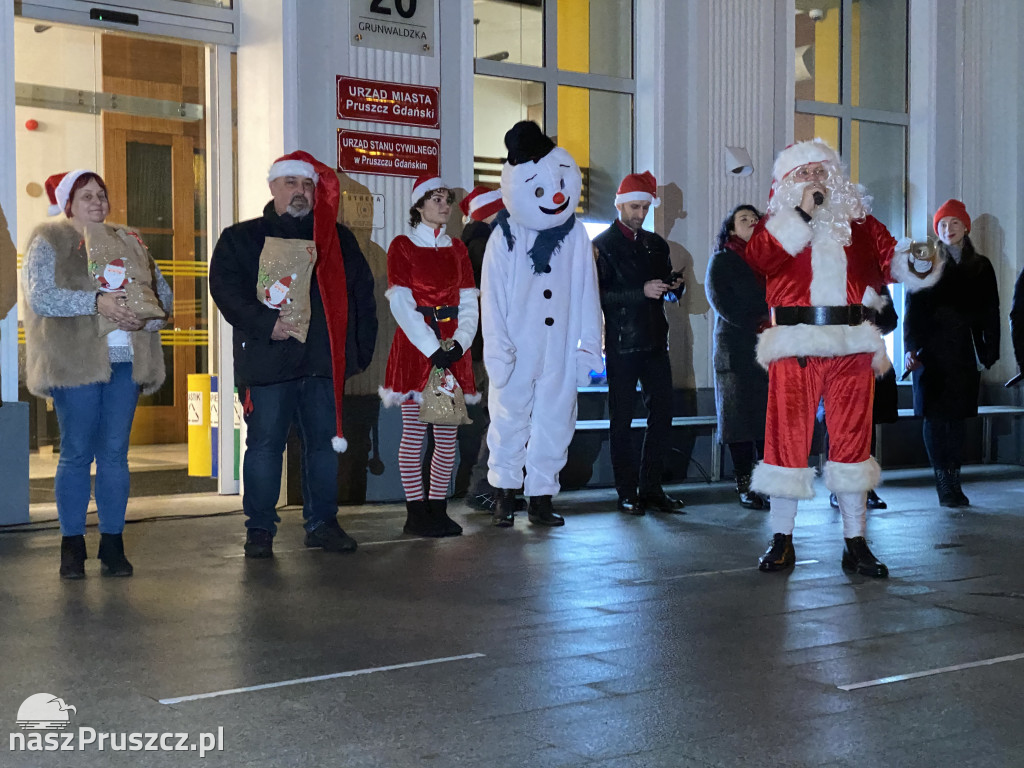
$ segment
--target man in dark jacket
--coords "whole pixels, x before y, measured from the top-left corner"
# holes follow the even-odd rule
[[[357,544],[337,523],[337,453],[348,447],[341,430],[341,402],[346,378],[366,368],[372,356],[377,330],[373,275],[351,231],[336,222],[340,186],[333,170],[301,150],[277,159],[267,176],[273,198],[260,217],[225,228],[210,261],[210,293],[224,317],[234,328],[234,370],[248,430],[243,465],[243,502],[247,532],[244,550],[246,557],[270,558],[278,518],[275,506],[280,493],[283,453],[292,422],[296,421],[302,443],[302,476],[305,545],[335,552],[355,551]],[[260,279],[261,255],[269,238],[315,243],[316,263],[308,286],[310,311],[309,326],[303,343],[297,319],[286,304],[260,301],[257,286]]]
[[[681,512],[683,503],[664,494],[661,484],[665,451],[669,443],[672,412],[671,374],[668,353],[668,324],[664,310],[665,301],[677,301],[684,288],[681,275],[672,271],[667,242],[657,234],[641,229],[651,205],[658,205],[655,177],[649,172],[625,176],[614,199],[620,217],[594,240],[602,308],[605,316],[605,344],[610,422],[610,448],[620,511],[640,516],[648,509],[666,512]],[[648,421],[639,473],[632,446],[631,429],[638,380],[648,412]]]

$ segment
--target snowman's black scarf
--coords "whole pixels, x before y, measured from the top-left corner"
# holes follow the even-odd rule
[[[573,230],[576,220],[574,213],[563,224],[553,228],[540,231],[532,247],[528,253],[533,263],[533,270],[535,274],[546,273],[553,255],[560,247],[565,238]],[[514,248],[515,238],[512,233],[509,224],[509,214],[507,210],[503,210],[496,216],[496,225],[500,227],[510,251]]]

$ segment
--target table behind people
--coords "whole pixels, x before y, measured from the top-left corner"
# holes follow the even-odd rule
[[[276,160],[267,175],[272,199],[265,207],[262,216],[227,227],[216,244],[210,263],[210,293],[224,317],[233,327],[234,370],[248,430],[243,466],[246,539],[244,554],[251,558],[271,558],[278,521],[276,504],[280,491],[283,451],[294,419],[302,442],[304,545],[332,552],[352,552],[357,543],[342,530],[337,520],[337,454],[347,447],[342,432],[342,397],[345,378],[364,369],[372,357],[377,327],[372,274],[350,230],[337,223],[339,184],[334,171],[305,152],[295,151]],[[286,300],[269,304],[261,300],[258,290],[264,250],[271,240],[315,248],[316,262],[308,285],[291,280],[287,290],[308,292],[310,316],[304,343],[292,336],[299,330]]]
[[[118,270],[122,283],[102,285],[90,271],[85,242],[88,227],[106,226],[105,247],[127,264],[139,265],[151,275],[161,309],[169,315],[172,305],[171,290],[136,232],[104,223],[110,210],[106,186],[99,174],[89,170],[77,170],[48,177],[45,187],[51,202],[50,215],[64,215],[60,220],[38,226],[30,236],[22,270],[25,310],[27,387],[35,396],[52,397],[61,432],[61,449],[54,485],[62,536],[60,574],[65,580],[85,577],[87,508],[89,504],[91,465],[96,462],[95,494],[101,535],[98,556],[105,576],[132,576],[133,567],[124,554],[123,532],[130,482],[127,458],[131,428],[140,392],[146,395],[160,389],[166,374],[158,331],[166,324],[164,316],[143,322],[128,303],[123,281],[127,279],[123,266]],[[101,317],[116,328],[105,334],[98,323]]]
[[[677,303],[685,287],[681,273],[673,272],[667,242],[657,234],[641,228],[651,207],[658,205],[656,178],[648,171],[626,175],[620,183],[614,200],[619,218],[594,240],[601,304],[604,315],[611,458],[618,496],[618,508],[627,514],[642,515],[648,510],[682,514],[683,502],[667,496],[661,485],[665,456],[670,444],[673,394],[668,349],[668,324],[665,313],[665,303]],[[639,468],[634,454],[631,428],[638,382],[648,415]]]

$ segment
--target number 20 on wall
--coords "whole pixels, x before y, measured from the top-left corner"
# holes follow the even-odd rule
[[[417,0],[393,0],[394,4],[394,8],[400,17],[408,19],[413,17],[416,12]],[[370,7],[370,12],[385,15],[392,15],[392,10],[389,6],[389,0],[372,0]]]

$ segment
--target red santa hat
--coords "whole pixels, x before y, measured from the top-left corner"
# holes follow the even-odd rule
[[[830,163],[837,166],[841,163],[838,153],[821,138],[814,139],[795,143],[788,146],[780,152],[773,167],[773,187],[798,168],[809,163]]]
[[[497,213],[503,209],[504,205],[500,189],[493,189],[483,186],[477,186],[460,201],[459,205],[464,215],[476,221],[484,221],[490,216]]]
[[[614,200],[615,206],[628,202],[647,202],[657,207],[661,202],[657,195],[656,179],[648,170],[641,174],[633,173],[624,177],[619,186]]]
[[[425,174],[416,179],[411,194],[411,203],[414,207],[425,195],[438,189],[447,188],[447,186],[439,176],[429,174]]]
[[[971,219],[963,202],[955,199],[949,199],[940,206],[933,217],[933,228],[938,235],[938,226],[941,219],[950,216],[957,218],[963,223],[967,234],[971,229]]]
[[[48,214],[52,216],[57,215],[65,211],[73,185],[83,174],[95,173],[87,169],[79,169],[69,172],[64,172],[52,175],[45,180],[44,187],[50,202]]]
[[[332,446],[337,453],[345,452],[348,444],[343,436],[342,425],[342,403],[345,384],[348,299],[346,275],[337,227],[338,208],[340,196],[340,184],[334,170],[317,160],[307,152],[295,151],[278,159],[271,168],[270,178],[277,178],[274,174],[303,176],[314,179],[316,186],[313,212],[314,220],[314,240],[318,253],[315,271],[325,311],[332,361],[334,395],[336,411],[336,434],[332,439]]]
[[[313,164],[303,159],[298,155],[305,155],[305,152],[293,152],[276,159],[269,169],[267,180],[269,182],[281,177],[290,176],[309,178],[313,180],[315,184],[319,182],[319,176]]]

